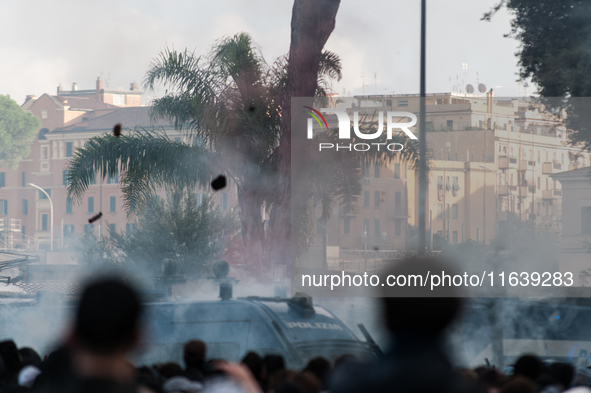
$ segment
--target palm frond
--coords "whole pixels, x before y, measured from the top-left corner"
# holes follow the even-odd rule
[[[91,138],[84,147],[77,150],[67,169],[67,187],[69,196],[80,201],[96,175],[104,179],[107,175],[112,176],[119,172],[127,212],[132,211],[135,206],[152,196],[157,187],[172,187],[176,188],[206,186],[211,180],[212,176],[224,173],[224,168],[217,165],[218,161],[214,154],[198,146],[191,146],[173,141],[163,134],[137,130],[129,134],[116,138],[109,134]]]

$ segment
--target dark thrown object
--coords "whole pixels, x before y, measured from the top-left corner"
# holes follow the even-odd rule
[[[99,212],[98,214],[92,217],[87,221],[90,223],[92,223],[97,220],[101,218],[102,216],[102,212]]]

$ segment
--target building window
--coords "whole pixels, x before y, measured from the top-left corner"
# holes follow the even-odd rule
[[[94,197],[88,197],[88,213],[93,213],[94,211]]]
[[[116,173],[111,176],[112,175],[108,175],[107,180],[107,184],[117,184],[118,182],[118,172],[114,172]]]
[[[362,234],[365,236],[369,236],[369,219],[364,219],[364,226]]]
[[[381,163],[379,162],[375,162],[374,165],[374,177],[376,178],[380,178],[380,169]]]
[[[22,180],[21,178],[22,187],[25,187],[26,185],[25,176],[25,172],[22,172]]]
[[[395,163],[394,166],[394,178],[396,179],[400,179],[400,163]]]
[[[344,220],[344,234],[350,234],[351,226],[351,218],[349,217],[345,217]]]
[[[28,200],[26,199],[22,199],[22,213],[23,215],[27,215],[28,213]]]
[[[66,212],[67,214],[71,214],[72,212],[72,206],[73,202],[72,198],[66,198]]]
[[[41,119],[47,119],[48,111],[46,110],[41,110]]]
[[[50,159],[49,158],[49,146],[41,146],[41,159],[46,160]]]
[[[395,236],[401,236],[402,228],[402,220],[395,220]]]
[[[196,207],[198,207],[203,203],[203,199],[204,195],[203,193],[197,193],[196,195],[195,193],[196,201]]]
[[[116,212],[116,196],[110,196],[109,200],[110,202],[110,212]]]
[[[458,219],[458,204],[453,204],[452,207],[452,219]]]
[[[62,177],[64,187],[66,184],[67,186],[67,180],[68,172],[67,170],[63,170]]]
[[[73,149],[73,142],[66,142],[66,157],[72,157]]]
[[[74,225],[70,224],[66,225],[64,225],[63,229],[63,233],[64,237],[72,236],[74,233]]]
[[[7,209],[7,200],[0,200],[0,215],[6,215],[8,214]]]
[[[134,223],[127,223],[126,226],[126,234],[129,235],[130,235],[135,232],[136,226],[136,224]]]
[[[375,191],[374,194],[374,203],[376,208],[378,208],[380,207],[380,203],[381,199],[380,191]]]
[[[374,222],[374,232],[375,236],[377,239],[381,238],[381,234],[380,221],[379,219],[375,219]]]
[[[51,197],[51,189],[44,189],[45,193],[40,190],[39,191],[39,199],[48,199],[48,196]],[[47,196],[46,194],[47,192]]]
[[[402,215],[402,196],[401,192],[395,192],[394,209],[395,215]]]
[[[398,106],[401,107],[408,107],[408,100],[399,100],[398,102]]]
[[[591,234],[591,207],[582,207],[581,210],[581,234],[586,235],[587,235]]]
[[[93,173],[91,178],[89,184],[93,185],[97,184],[97,178],[96,174]]]
[[[443,176],[437,176],[437,189],[439,190],[443,190]]]
[[[458,243],[458,231],[453,231],[452,234],[452,240],[453,244],[457,245]]]
[[[446,219],[450,219],[450,205],[448,204],[446,204],[446,212],[445,210]]]
[[[23,225],[21,228],[21,233],[22,237],[21,237],[23,241],[25,240],[26,236],[26,227]]]
[[[113,104],[116,105],[122,105],[120,106],[126,105],[126,95],[124,94],[113,94]]]
[[[48,214],[42,214],[41,217],[41,230],[44,231],[48,231],[49,227],[49,222],[48,224],[49,216]]]
[[[181,143],[181,137],[175,137],[174,139],[175,143]]]
[[[369,161],[368,163],[367,161],[363,163],[363,177],[365,178],[369,178]]]
[[[0,172],[0,187],[5,187],[5,172]]]
[[[453,120],[447,120],[446,122],[447,130],[453,130]]]
[[[112,223],[110,225],[109,223],[110,231],[112,232],[116,232],[116,224]]]
[[[438,203],[437,206],[437,218],[439,219],[443,218],[443,205],[442,203]]]
[[[86,234],[91,232],[94,228],[94,224],[87,224],[85,225],[84,226],[84,233]]]
[[[364,207],[369,207],[370,205],[370,195],[368,190],[364,190]]]

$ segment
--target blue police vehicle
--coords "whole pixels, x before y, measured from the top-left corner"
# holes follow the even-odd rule
[[[213,301],[161,303],[147,303],[147,330],[143,347],[137,361],[143,363],[150,363],[168,360],[181,361],[183,344],[190,340],[198,339],[207,343],[207,358],[214,359],[240,360],[250,350],[262,356],[269,354],[283,354],[287,366],[297,368],[304,366],[311,359],[320,355],[332,361],[345,354],[352,354],[359,358],[370,358],[378,356],[381,351],[366,331],[360,326],[367,338],[366,342],[359,340],[347,326],[330,312],[322,307],[314,306],[311,298],[302,294],[298,294],[292,298],[266,297],[251,297]]]

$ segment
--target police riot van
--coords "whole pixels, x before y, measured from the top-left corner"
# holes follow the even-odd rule
[[[314,306],[310,297],[297,293],[294,298],[264,297],[251,297],[213,301],[158,303],[147,304],[147,332],[137,362],[146,364],[165,361],[174,361],[181,362],[184,343],[196,339],[204,341],[207,345],[207,358],[238,361],[247,353],[252,351],[262,356],[269,354],[278,354],[283,356],[287,367],[299,368],[304,366],[312,358],[321,356],[333,361],[343,355],[350,354],[360,359],[377,357],[381,351],[362,324],[359,326],[367,341],[360,341],[347,326],[330,312],[322,307]]]

